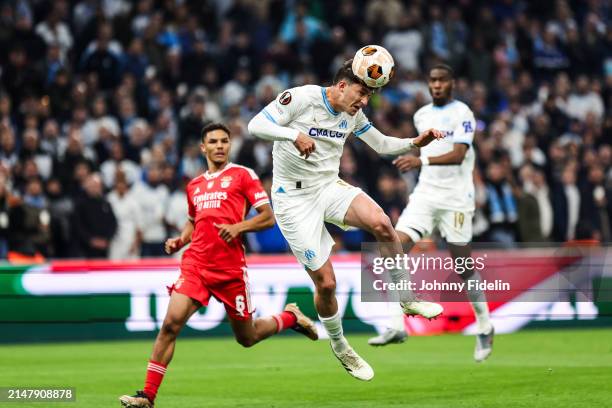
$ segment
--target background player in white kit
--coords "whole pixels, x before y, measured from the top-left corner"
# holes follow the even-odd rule
[[[409,198],[408,204],[398,220],[396,230],[405,248],[411,249],[414,243],[431,234],[434,228],[438,229],[448,245],[452,257],[467,257],[471,256],[472,222],[475,204],[473,176],[475,156],[472,144],[476,125],[473,113],[465,103],[452,99],[454,80],[453,69],[445,64],[435,65],[430,71],[428,83],[433,102],[419,109],[414,116],[414,121],[417,131],[433,127],[446,133],[445,139],[420,149],[420,157],[402,156],[393,162],[402,172],[421,167],[421,171],[417,185]],[[467,292],[477,320],[478,332],[474,357],[479,363],[491,354],[494,330],[489,318],[489,312],[484,293],[480,290],[474,289]],[[371,345],[385,345],[406,337],[392,329],[370,340]],[[481,279],[477,271],[469,270],[459,275],[465,280]]]
[[[373,90],[352,72],[352,60],[348,60],[338,71],[331,86],[326,88],[308,84],[285,91],[252,119],[248,126],[250,133],[262,138],[275,141],[273,148],[273,179],[272,196],[277,223],[295,255],[304,266],[315,284],[315,304],[320,320],[330,337],[332,350],[349,374],[361,380],[371,380],[374,371],[349,345],[344,337],[335,294],[335,275],[329,258],[334,241],[324,225],[324,220],[343,227],[352,226],[371,232],[381,242],[393,243],[395,253],[403,252],[399,239],[389,219],[375,202],[358,188],[348,184],[338,177],[340,159],[346,138],[352,133],[381,154],[398,155],[444,136],[435,130],[427,130],[412,140],[385,136],[372,126],[362,111],[367,104]],[[400,296],[404,313],[422,315],[429,318],[438,316],[443,308],[435,303],[415,301],[411,293]],[[405,270],[390,271],[394,281],[409,279]],[[382,256],[395,256],[391,252]]]

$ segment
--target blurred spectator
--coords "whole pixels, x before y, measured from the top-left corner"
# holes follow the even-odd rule
[[[182,154],[184,148],[188,145],[194,142],[200,143],[201,139],[201,131],[206,122],[204,118],[205,116],[205,100],[203,96],[196,94],[192,94],[189,100],[189,111],[187,115],[179,121],[179,150]]]
[[[163,244],[166,238],[166,230],[164,222],[164,218],[169,197],[169,191],[167,186],[162,183],[162,179],[161,168],[157,165],[151,165],[147,171],[145,180],[134,185],[132,189],[132,193],[138,203],[140,218],[139,224],[141,225],[142,237],[141,255],[144,257],[161,256],[165,253]]]
[[[401,16],[397,28],[388,32],[383,39],[383,44],[394,57],[397,62],[398,68],[411,71],[418,71],[419,64],[419,60],[423,47],[424,38],[417,24],[419,23],[413,13],[404,12]]]
[[[405,190],[399,183],[399,179],[388,172],[382,172],[378,179],[377,188],[378,194],[372,197],[381,207],[391,220],[392,224],[395,225],[401,213],[406,206],[406,202],[399,193]]]
[[[27,96],[31,96],[39,93],[42,86],[42,76],[34,67],[31,60],[30,62],[26,51],[23,45],[18,43],[12,45],[8,55],[8,64],[3,64],[2,75],[2,86],[10,96],[13,106],[19,108],[23,99]]]
[[[0,173],[0,259],[6,259],[8,252],[9,228],[9,222],[10,210],[9,206],[10,200],[10,195],[9,190],[6,184],[6,177]]]
[[[52,3],[52,6],[45,20],[38,24],[35,30],[38,35],[46,42],[48,46],[58,46],[60,54],[62,60],[66,59],[68,53],[72,47],[73,43],[73,38],[70,30],[67,24],[61,21],[67,14],[69,6],[67,1],[63,0],[57,0]]]
[[[0,126],[0,164],[4,166],[9,169],[16,165],[19,159],[17,153],[18,152],[16,148],[15,137],[12,129],[6,126]]]
[[[588,113],[593,113],[598,123],[602,119],[604,112],[604,106],[602,98],[599,94],[590,90],[590,85],[588,77],[582,75],[577,78],[575,93],[570,94],[568,98],[566,110],[568,115],[571,117],[584,121]]]
[[[47,181],[46,188],[46,194],[48,198],[48,207],[50,215],[50,227],[52,256],[62,258],[76,256],[71,250],[73,238],[72,239],[71,221],[74,210],[74,204],[72,199],[64,193],[62,185],[58,179],[52,178]]]
[[[285,42],[289,43],[295,40],[298,34],[299,26],[302,24],[307,41],[311,41],[317,36],[322,35],[323,27],[322,23],[315,16],[308,14],[308,2],[304,1],[298,1],[294,9],[289,10],[281,27],[280,32],[280,36]]]
[[[580,208],[580,222],[586,220],[593,228],[593,232],[597,240],[607,242],[611,240],[611,221],[610,214],[612,209],[610,189],[606,190],[605,183],[605,176],[603,169],[600,165],[593,165],[588,171],[585,183],[581,189]]]
[[[49,231],[50,217],[47,206],[47,201],[43,192],[42,182],[36,178],[31,178],[27,183],[24,192],[23,198],[10,208],[9,215],[8,235],[9,239],[9,251],[28,256],[34,256],[38,254],[45,256],[49,254],[50,233]]]
[[[141,218],[139,205],[132,192],[130,192],[127,177],[121,172],[117,172],[115,179],[113,180],[114,188],[106,197],[111,206],[117,222],[117,229],[110,243],[109,254],[109,259],[131,259],[139,257],[141,235],[139,222]]]
[[[486,186],[488,209],[488,215],[490,222],[489,239],[493,242],[499,243],[510,248],[515,241],[515,228],[518,217],[517,206],[510,183],[507,180],[507,175],[503,166],[497,162],[493,162],[488,165],[487,172],[487,182]]]
[[[74,231],[73,242],[81,256],[88,258],[107,258],[109,254],[110,243],[117,230],[117,222],[111,206],[104,196],[102,181],[98,173],[89,174],[84,182],[85,194],[76,201],[73,217],[73,227]]]
[[[399,25],[404,9],[402,3],[398,0],[373,0],[368,2],[365,13],[367,25],[372,26],[380,25],[382,29],[391,29],[395,28]]]
[[[168,199],[168,203],[164,217],[164,220],[168,228],[168,236],[179,236],[188,219],[188,211],[186,191],[186,187],[190,179],[186,177],[183,177],[182,182],[177,184],[172,190]]]
[[[102,90],[109,90],[115,87],[120,81],[122,51],[116,47],[112,47],[111,41],[112,37],[112,27],[107,24],[102,24],[99,29],[97,40],[88,48],[82,58],[81,66],[81,70],[86,73],[95,73],[99,82],[99,84]]]
[[[575,165],[574,163],[569,163],[563,169],[559,181],[554,184],[553,191],[553,195],[554,223],[553,236],[557,242],[562,242],[574,239],[579,217],[581,205],[580,193],[576,184],[577,180]]]
[[[118,140],[112,144],[110,151],[110,157],[100,165],[100,170],[105,187],[110,188],[115,185],[115,180],[117,173],[122,172],[128,184],[132,185],[133,184],[140,179],[141,171],[140,167],[134,162],[125,158],[123,146]]]

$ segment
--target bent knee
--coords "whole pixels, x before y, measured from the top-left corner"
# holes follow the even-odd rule
[[[329,296],[334,294],[336,289],[336,283],[335,279],[325,279],[317,283],[316,287],[319,294],[324,296],[328,295]]]
[[[249,348],[253,346],[257,343],[257,339],[253,337],[245,336],[241,336],[236,338],[237,342],[242,346],[246,348]]]
[[[161,334],[166,335],[164,336],[177,337],[180,332],[182,328],[182,325],[178,322],[170,320],[165,320],[167,321],[164,321],[160,330]]]

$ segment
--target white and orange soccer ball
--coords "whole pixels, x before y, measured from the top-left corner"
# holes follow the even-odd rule
[[[368,87],[375,88],[379,88],[385,86],[393,76],[395,67],[393,58],[389,52],[383,47],[379,45],[367,45],[358,50],[353,58],[352,67],[353,73],[365,83]]]

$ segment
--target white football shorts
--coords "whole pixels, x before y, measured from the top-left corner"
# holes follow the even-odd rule
[[[434,228],[438,228],[442,237],[449,243],[457,245],[465,245],[471,242],[472,238],[472,221],[474,212],[472,210],[466,211],[453,210],[441,207],[425,197],[423,193],[411,193],[408,204],[400,216],[396,225],[395,229],[406,234],[411,238],[414,243],[432,234]]]
[[[335,224],[344,229],[350,228],[344,222],[344,218],[354,198],[363,191],[359,188],[351,185],[338,178],[330,182],[311,187],[306,186],[298,189],[295,185],[281,185],[275,183],[272,187],[272,202],[276,220],[281,231],[299,262],[309,269],[315,271],[322,267],[330,255],[334,242],[332,237],[325,227],[324,221]]]

